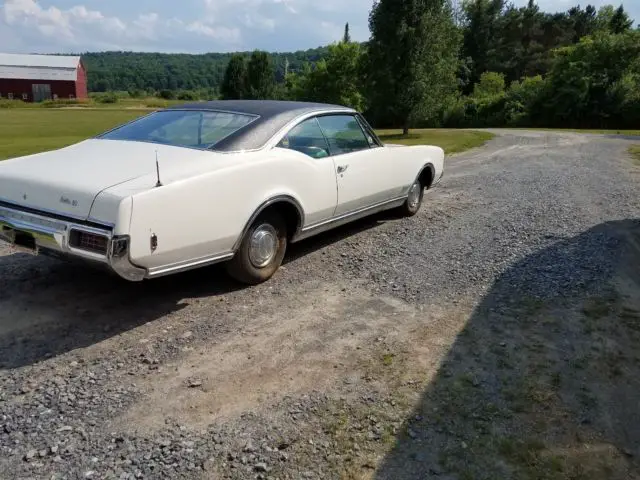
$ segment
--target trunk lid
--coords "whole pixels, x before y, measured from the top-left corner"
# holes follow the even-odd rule
[[[101,191],[137,178],[156,173],[156,150],[159,158],[161,175],[163,165],[170,168],[181,164],[185,166],[193,161],[205,159],[212,163],[217,153],[193,149],[140,142],[90,139],[71,146],[57,150],[0,162],[0,200],[35,209],[50,211],[80,219],[88,219],[95,198]],[[154,188],[155,180],[148,187]]]

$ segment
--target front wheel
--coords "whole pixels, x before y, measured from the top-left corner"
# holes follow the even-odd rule
[[[259,216],[250,227],[233,259],[227,263],[227,271],[235,280],[251,285],[256,285],[264,282],[271,278],[281,265],[287,248],[287,238],[286,225],[281,215],[274,212]]]
[[[421,207],[423,201],[424,195],[424,186],[419,179],[410,187],[407,198],[405,202],[399,209],[399,213],[403,216],[407,217],[411,217],[418,213]]]

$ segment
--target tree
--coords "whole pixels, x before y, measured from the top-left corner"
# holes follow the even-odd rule
[[[473,96],[478,98],[496,96],[504,93],[505,89],[505,79],[504,74],[493,72],[484,72],[481,76],[479,82],[474,86]]]
[[[636,86],[640,86],[640,32],[629,32],[622,34],[612,34],[605,32],[599,32],[590,37],[585,37],[577,44],[558,50],[553,66],[546,79],[547,86],[544,101],[544,118],[539,122],[551,126],[579,127],[584,128],[613,128],[633,124],[632,118],[640,118],[636,109],[639,104],[633,99]]]
[[[591,5],[587,5],[587,7],[583,10],[578,6],[570,8],[568,12],[568,16],[569,20],[572,25],[574,32],[572,39],[573,44],[577,42],[584,36],[592,34],[597,29],[597,21],[596,17],[597,13],[595,7]]]
[[[497,39],[500,16],[504,8],[504,0],[473,0],[462,5],[465,23],[462,48],[463,58],[471,59],[470,66],[471,70],[469,79],[470,85],[476,84],[482,73],[492,69],[492,58],[494,58],[497,45]]]
[[[347,22],[345,26],[345,29],[343,39],[343,43],[349,43],[351,42],[351,38],[350,31],[349,23]]]
[[[346,43],[342,42],[329,46],[329,53],[326,59],[320,60],[313,69],[309,64],[301,74],[290,76],[288,82],[292,98],[298,100],[325,102],[348,106],[360,111],[364,109],[364,98],[361,88],[361,74],[362,48],[359,43]]]
[[[226,70],[224,76],[220,89],[221,93],[223,99],[241,99],[247,97],[247,68],[245,58],[243,55],[234,55],[230,60]]]
[[[442,108],[446,99],[456,88],[456,73],[458,66],[458,55],[460,40],[449,3],[445,0],[381,0],[375,3],[370,15],[370,28],[372,35],[368,47],[367,70],[367,81],[373,117],[402,125],[404,134],[408,134],[409,128],[418,122],[436,117]]]
[[[247,69],[247,86],[248,94],[247,98],[254,99],[269,99],[273,98],[275,91],[275,70],[269,54],[262,51],[254,51],[249,61]]]
[[[625,11],[621,4],[615,11],[609,22],[609,29],[611,33],[618,34],[623,33],[630,30],[632,26],[633,22]]]

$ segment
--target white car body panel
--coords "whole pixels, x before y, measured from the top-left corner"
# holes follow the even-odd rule
[[[233,256],[246,229],[261,207],[276,199],[300,210],[298,230],[291,233],[293,242],[366,215],[402,204],[411,186],[425,169],[431,169],[433,186],[441,179],[444,168],[444,151],[435,146],[382,146],[344,155],[314,158],[299,152],[274,146],[284,132],[280,132],[264,148],[254,151],[226,153],[132,141],[91,139],[63,149],[0,162],[0,237],[17,243],[16,234],[33,234],[38,247],[105,263],[129,280],[139,280],[226,260]],[[70,244],[73,229],[99,233],[107,239],[109,247],[104,255],[78,249]],[[127,258],[117,258],[116,239],[127,238]],[[157,186],[156,151],[161,185]],[[349,165],[343,172],[337,167]]]

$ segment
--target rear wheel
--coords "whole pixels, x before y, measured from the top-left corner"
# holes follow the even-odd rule
[[[424,186],[421,181],[417,179],[414,184],[410,187],[407,198],[404,204],[399,208],[399,212],[402,216],[409,217],[414,216],[420,209],[423,201],[424,195]]]
[[[271,278],[281,265],[287,248],[287,236],[286,225],[281,215],[276,212],[269,212],[259,216],[250,227],[233,259],[227,263],[227,272],[235,279],[243,283],[254,285],[264,282]]]

